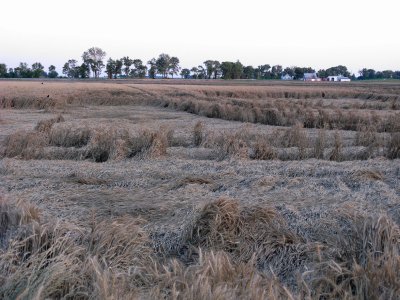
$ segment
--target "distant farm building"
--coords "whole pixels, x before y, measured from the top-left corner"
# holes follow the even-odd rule
[[[340,75],[336,76],[329,76],[327,77],[327,81],[338,82],[350,82],[351,80],[350,78]]]
[[[281,80],[293,80],[294,77],[289,75],[290,74],[286,74],[281,76]]]
[[[321,78],[318,77],[316,73],[304,73],[303,80],[304,81],[321,81]]]

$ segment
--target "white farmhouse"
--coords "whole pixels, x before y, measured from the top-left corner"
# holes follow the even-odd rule
[[[286,74],[281,76],[281,80],[293,80],[293,76],[288,75],[290,74]]]
[[[340,75],[336,76],[328,76],[328,81],[339,82],[350,82],[351,80],[350,78]]]

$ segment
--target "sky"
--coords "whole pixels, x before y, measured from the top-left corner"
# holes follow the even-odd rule
[[[125,56],[141,59],[145,62],[161,53],[167,53],[180,59],[181,67],[191,68],[209,59],[224,61],[235,61],[239,59],[243,64],[257,66],[262,64],[312,67],[317,70],[345,64],[355,74],[364,67],[380,70],[400,70],[400,45],[398,15],[400,4],[398,0],[338,0],[332,1],[310,0],[229,0],[146,0],[115,0],[111,1],[75,0],[2,0],[0,30],[0,63],[6,63],[8,67],[16,67],[22,61],[30,64],[39,61],[47,68],[53,63],[60,74],[62,66],[69,58],[81,61],[81,54],[94,45],[107,52],[107,56],[116,59]]]

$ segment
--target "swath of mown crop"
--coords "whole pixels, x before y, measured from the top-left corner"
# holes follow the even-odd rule
[[[9,299],[324,299],[396,299],[400,293],[400,182],[399,169],[400,147],[400,85],[393,83],[352,83],[344,85],[261,82],[222,82],[193,84],[178,80],[177,81],[67,82],[0,81],[0,298]]]

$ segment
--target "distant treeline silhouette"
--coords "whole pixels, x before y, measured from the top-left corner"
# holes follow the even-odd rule
[[[47,72],[41,62],[36,62],[30,67],[26,62],[21,62],[18,67],[8,69],[6,63],[0,63],[0,78],[41,78],[45,77],[52,78],[99,78],[103,70],[109,79],[124,78],[173,78],[178,75],[182,78],[187,79],[256,79],[260,80],[277,79],[281,79],[283,75],[288,79],[298,80],[303,78],[305,73],[316,73],[318,77],[323,78],[340,75],[351,78],[353,80],[392,79],[400,79],[400,71],[394,71],[390,70],[378,71],[368,68],[364,68],[356,74],[350,74],[346,66],[341,65],[317,71],[311,67],[303,67],[293,66],[284,68],[280,65],[263,64],[256,67],[243,65],[238,59],[236,62],[229,61],[207,60],[197,66],[190,68],[181,68],[179,58],[163,53],[156,58],[151,59],[145,63],[140,59],[132,59],[127,56],[117,59],[109,58],[105,63],[106,52],[98,47],[93,47],[82,53],[82,62],[80,63],[75,59],[70,59],[63,65],[62,72],[63,76],[59,76],[54,65],[50,65]]]

